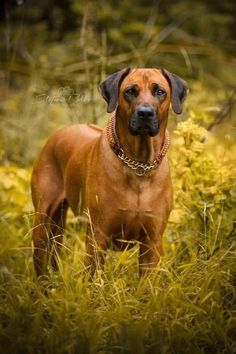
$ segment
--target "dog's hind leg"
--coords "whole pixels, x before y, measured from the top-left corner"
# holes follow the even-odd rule
[[[40,165],[36,165],[32,177],[32,198],[36,213],[35,214],[35,221],[32,236],[34,247],[34,265],[38,277],[45,274],[49,260],[50,258],[54,268],[57,268],[56,261],[56,254],[60,247],[62,241],[63,227],[64,229],[67,210],[67,203],[65,202],[64,185],[62,177],[57,167],[51,163],[50,164],[46,161],[41,160]]]
[[[67,206],[63,200],[56,204],[56,209],[55,207],[51,210],[50,206],[47,208],[43,208],[36,212],[34,226],[32,236],[34,247],[34,263],[36,272],[38,277],[46,273],[47,266],[50,259],[52,265],[55,270],[58,268],[57,263],[57,256],[62,244],[63,232],[67,211]]]
[[[54,213],[53,218],[53,223],[51,231],[51,239],[50,237],[51,245],[51,264],[54,270],[58,270],[58,255],[60,251],[62,244],[63,239],[63,235],[66,219],[68,207],[68,204],[66,199],[64,199],[60,204],[57,209]]]

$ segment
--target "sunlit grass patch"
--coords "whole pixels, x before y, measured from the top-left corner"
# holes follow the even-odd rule
[[[61,353],[132,352],[175,352],[180,353],[213,351],[218,352],[231,352],[234,348],[234,338],[235,322],[234,317],[236,293],[235,288],[235,274],[233,266],[236,254],[235,245],[229,248],[219,251],[207,260],[200,257],[194,257],[187,263],[176,265],[175,253],[164,257],[160,265],[150,277],[139,280],[137,276],[136,255],[126,254],[127,259],[122,265],[122,270],[114,277],[114,272],[120,260],[120,254],[115,255],[103,273],[98,273],[92,282],[77,273],[80,268],[74,269],[70,266],[72,252],[58,273],[50,274],[49,278],[37,283],[32,277],[32,269],[22,269],[22,274],[16,274],[1,266],[1,340],[2,350],[7,344],[10,352],[56,352]],[[78,256],[83,257],[83,251],[78,251]],[[190,253],[195,253],[193,248]]]

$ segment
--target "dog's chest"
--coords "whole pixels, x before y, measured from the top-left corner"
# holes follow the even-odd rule
[[[109,183],[104,184],[101,179],[98,178],[93,190],[89,189],[88,192],[89,197],[86,204],[89,209],[93,211],[92,214],[96,216],[99,226],[105,233],[112,235],[116,238],[122,235],[127,239],[139,238],[138,236],[141,230],[145,230],[153,225],[161,212],[160,210],[163,206],[165,183],[160,177],[156,178],[152,175],[143,178],[143,177],[132,176],[128,178],[124,179],[124,177],[116,174],[114,178],[109,180]]]
[[[128,178],[125,182],[119,185],[119,189],[117,186],[114,186],[116,198],[116,205],[119,210],[123,212],[124,211],[130,213],[132,216],[136,212],[139,214],[141,214],[147,210],[150,210],[150,205],[152,202],[154,194],[153,195],[152,184],[149,179],[133,178]]]
[[[116,197],[113,204],[114,210],[113,208],[115,216],[119,215],[119,220],[121,224],[128,225],[133,228],[136,228],[137,225],[144,224],[154,213],[155,209],[155,205],[158,198],[158,190],[153,190],[153,186],[150,185],[149,181],[142,181],[135,185],[129,186],[124,185],[123,188],[119,188],[116,192]]]

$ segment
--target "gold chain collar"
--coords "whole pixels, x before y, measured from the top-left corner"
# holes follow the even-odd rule
[[[117,136],[115,127],[116,123],[116,112],[111,117],[108,123],[107,128],[107,138],[110,145],[113,151],[122,162],[130,168],[135,171],[137,176],[141,177],[152,171],[154,169],[158,167],[166,154],[170,144],[170,139],[168,131],[166,129],[165,135],[165,139],[162,147],[160,152],[152,163],[145,163],[136,161],[126,156],[122,147],[120,146],[118,137]]]

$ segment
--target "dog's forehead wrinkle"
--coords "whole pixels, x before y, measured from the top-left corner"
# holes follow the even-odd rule
[[[162,85],[166,86],[167,82],[166,80],[159,69],[151,68],[136,68],[131,71],[131,73],[125,78],[124,83],[124,85],[128,85],[133,86],[135,85],[144,87],[153,85],[154,84]]]
[[[147,73],[147,72],[144,71],[143,76],[143,81],[146,85],[149,81],[149,77]]]

